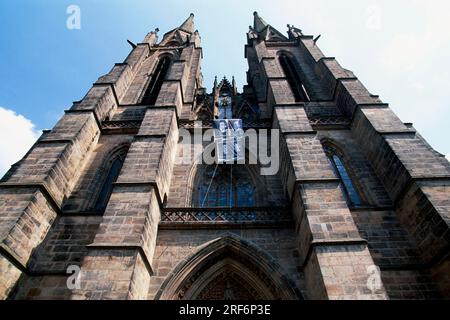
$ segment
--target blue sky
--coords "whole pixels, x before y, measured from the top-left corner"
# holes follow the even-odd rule
[[[202,65],[206,88],[210,89],[215,76],[234,75],[240,88],[244,83],[247,64],[244,58],[244,46],[248,27],[253,21],[253,11],[257,10],[264,19],[280,31],[285,32],[288,23],[300,28],[307,34],[322,35],[318,44],[327,56],[335,56],[344,67],[353,71],[373,94],[379,94],[405,122],[412,122],[422,135],[441,153],[450,155],[450,34],[450,1],[442,0],[425,1],[415,0],[380,1],[350,0],[335,1],[325,0],[279,0],[275,2],[246,0],[211,1],[95,0],[1,0],[0,5],[0,41],[0,176],[14,162],[21,158],[42,129],[51,128],[73,101],[81,99],[99,76],[109,71],[115,62],[122,62],[131,49],[125,39],[140,42],[148,32],[158,26],[161,35],[180,24],[192,11],[195,15],[195,23],[201,35],[204,54]],[[67,8],[72,3],[81,8],[81,30],[66,29]]]

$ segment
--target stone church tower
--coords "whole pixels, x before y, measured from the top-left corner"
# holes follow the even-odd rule
[[[288,24],[287,36],[270,26],[255,11],[253,24],[248,31],[244,54],[248,61],[247,82],[240,93],[233,79],[216,80],[210,93],[203,87],[201,70],[202,48],[192,13],[183,24],[160,37],[157,29],[146,36],[142,43],[132,44],[133,49],[124,62],[115,64],[111,71],[97,80],[83,99],[74,103],[52,130],[45,131],[28,153],[7,172],[0,184],[0,297],[4,299],[421,299],[450,297],[450,164],[443,156],[431,148],[410,124],[403,123],[379,97],[370,93],[352,72],[340,66],[334,58],[324,56],[317,45],[317,39]],[[187,152],[208,145],[208,141],[189,139],[188,133],[203,133],[212,127],[213,119],[242,119],[244,128],[260,133],[270,132],[268,149],[277,146],[272,155],[279,155],[279,167],[273,175],[260,173],[267,164],[260,160],[241,164],[206,164],[194,157],[191,162],[179,161]],[[253,157],[249,147],[246,151],[246,161]]]

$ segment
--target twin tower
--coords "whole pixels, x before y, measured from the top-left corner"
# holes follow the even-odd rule
[[[403,123],[379,97],[370,93],[352,72],[342,67],[334,58],[324,56],[317,45],[317,39],[290,25],[285,35],[269,25],[255,11],[253,25],[248,30],[244,53],[248,61],[247,83],[239,93],[234,80],[215,81],[212,93],[203,88],[201,68],[202,51],[200,33],[195,29],[193,13],[181,25],[160,37],[157,29],[146,36],[142,43],[135,44],[127,58],[98,79],[83,99],[74,103],[52,130],[45,131],[25,156],[9,170],[0,183],[0,298],[8,299],[421,299],[450,297],[450,164],[443,156],[431,148],[410,124]],[[186,132],[206,132],[217,119],[242,119],[244,129],[268,136],[268,147],[280,162],[275,174],[261,175],[263,164],[260,160],[239,164],[206,164],[194,157],[191,162],[179,161],[187,149],[201,149],[208,141],[186,140]]]

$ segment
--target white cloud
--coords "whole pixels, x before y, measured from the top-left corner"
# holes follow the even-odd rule
[[[1,107],[0,108],[0,177],[2,177],[10,167],[13,164],[21,159],[40,135],[34,124],[28,119],[23,116],[18,114],[11,110]]]
[[[375,4],[372,4],[367,7],[366,12],[366,28],[370,30],[380,30],[382,26],[381,25],[381,19],[382,11],[380,6]]]
[[[408,10],[412,18],[418,21],[422,21],[420,28],[394,34],[381,55],[382,64],[391,70],[402,71],[412,70],[425,63],[432,63],[433,59],[432,55],[443,47],[447,47],[450,40],[450,34],[442,31],[450,29],[450,19],[448,19],[448,12],[450,8],[448,0],[438,0],[429,2],[413,1],[408,4]]]

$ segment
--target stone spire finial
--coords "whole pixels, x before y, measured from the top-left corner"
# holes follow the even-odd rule
[[[253,28],[258,32],[261,32],[262,30],[268,26],[268,25],[259,15],[256,11],[253,13],[254,17],[254,24]]]
[[[180,29],[189,33],[194,33],[195,28],[194,23],[194,14],[192,13],[190,13],[190,15],[182,24],[179,28]]]
[[[274,28],[259,16],[259,15],[256,11],[253,13],[254,17],[253,29],[252,26],[247,34],[249,39],[262,38],[260,39],[269,40],[273,38],[281,41],[288,40],[284,35]]]

